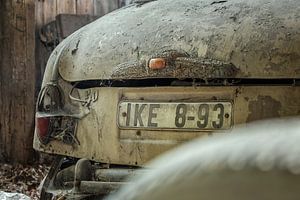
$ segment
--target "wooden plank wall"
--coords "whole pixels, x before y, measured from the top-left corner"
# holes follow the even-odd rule
[[[37,28],[48,23],[51,21],[55,20],[55,16],[59,14],[85,14],[101,16],[107,13],[120,7],[120,0],[36,0],[36,22]]]
[[[1,0],[0,9],[1,34],[0,47],[1,51],[0,60],[0,161],[26,163],[32,159],[33,152],[32,145],[34,125],[34,114],[35,108],[34,104],[35,84],[35,59],[34,55],[35,39],[35,28],[34,13],[35,9],[34,4],[34,0]]]
[[[34,119],[36,95],[39,88],[42,73],[50,52],[39,42],[38,35],[38,31],[41,26],[55,19],[55,16],[61,13],[76,14],[105,15],[104,14],[119,7],[119,0],[0,0],[0,162],[13,162],[27,163],[33,159],[33,151],[32,146],[34,127]]]
[[[37,82],[36,87],[37,92],[41,83],[46,64],[51,52],[51,49],[46,48],[39,39],[39,35],[38,33],[41,27],[46,24],[54,20],[58,14],[76,14],[81,15],[85,14],[97,16],[102,16],[120,7],[122,0],[35,0],[36,5],[35,10],[36,14],[36,62],[37,66],[36,77]]]

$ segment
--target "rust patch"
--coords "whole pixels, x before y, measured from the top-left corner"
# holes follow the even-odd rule
[[[280,102],[274,99],[270,96],[263,96],[259,95],[256,101],[250,101],[249,104],[248,109],[250,113],[248,116],[247,121],[248,122],[262,119],[271,118],[280,117],[280,111],[282,106]]]
[[[156,54],[149,58],[164,58],[166,61],[166,68],[158,70],[154,70],[148,69],[146,60],[142,60],[134,62],[129,62],[118,65],[112,74],[112,78],[117,79],[128,79],[151,78],[177,78],[181,79],[188,78],[200,78],[204,79],[211,78],[233,78],[238,74],[239,69],[232,64],[213,59],[205,58],[194,58],[183,52],[179,52],[171,50]]]

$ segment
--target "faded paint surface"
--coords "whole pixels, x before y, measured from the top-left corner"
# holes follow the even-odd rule
[[[85,99],[91,93],[96,91],[100,94],[96,102],[92,103],[89,109],[89,113],[79,120],[76,136],[80,145],[68,145],[54,140],[47,145],[43,145],[35,138],[34,148],[38,150],[50,153],[59,154],[81,158],[85,158],[105,163],[132,165],[142,165],[158,155],[182,143],[198,137],[212,135],[212,131],[190,131],[148,130],[144,129],[138,130],[131,130],[121,129],[117,126],[118,110],[118,102],[126,100],[145,102],[190,102],[213,101],[233,101],[233,125],[245,123],[254,120],[278,117],[291,116],[299,115],[300,111],[300,87],[292,86],[253,86],[241,87],[233,86],[231,87],[161,87],[139,88],[123,88],[111,87],[77,90],[80,99]],[[69,99],[69,104],[74,104]],[[266,105],[266,109],[261,107]]]
[[[185,1],[179,0],[157,0],[138,6],[134,4],[111,13],[81,29],[63,42],[50,59],[48,65],[52,68],[58,67],[61,75],[65,80],[71,81],[93,79],[122,79],[156,77],[177,77],[181,78],[188,77],[206,78],[205,74],[198,71],[190,75],[188,70],[178,71],[178,63],[182,66],[183,60],[171,62],[166,70],[152,72],[147,69],[147,61],[154,56],[164,56],[164,52],[174,51],[180,53],[180,57],[187,57],[191,59],[200,60],[200,64],[194,66],[193,71],[198,67],[210,69],[201,60],[210,59],[227,64],[231,63],[238,72],[234,73],[224,74],[224,78],[232,77],[241,78],[300,78],[300,22],[299,18],[300,8],[300,1],[296,0],[285,1],[277,0],[269,0],[265,1],[259,0],[245,1],[239,0],[223,1],[217,4],[210,0],[189,0]],[[214,61],[209,65],[215,67]],[[76,53],[72,53],[73,49],[77,49]],[[212,78],[219,76],[212,74]]]
[[[250,114],[248,115],[247,122],[253,121],[261,119],[270,118],[280,117],[280,112],[282,108],[281,103],[270,96],[265,96],[259,95],[256,101],[253,101],[249,102],[248,111],[249,109]]]

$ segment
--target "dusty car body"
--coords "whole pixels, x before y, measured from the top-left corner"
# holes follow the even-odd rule
[[[299,1],[259,0],[250,1],[238,0],[223,1],[203,0],[158,0],[156,1],[140,1],[113,12],[82,28],[67,38],[54,50],[47,64],[42,87],[37,103],[36,124],[34,148],[39,151],[74,158],[69,160],[66,165],[62,164],[63,160],[57,161],[46,182],[44,191],[55,194],[59,192],[79,197],[102,194],[118,187],[123,177],[136,172],[132,168],[140,167],[156,156],[184,142],[197,137],[215,135],[220,130],[234,129],[234,125],[262,119],[298,115],[300,111],[300,89],[299,85],[300,71],[300,42]],[[85,159],[77,162],[80,157]]]

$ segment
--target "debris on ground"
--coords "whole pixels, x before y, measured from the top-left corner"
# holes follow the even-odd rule
[[[9,193],[0,191],[0,199],[3,200],[31,200],[30,197],[27,196],[23,194],[17,193]]]
[[[18,164],[19,165],[0,164],[0,191],[5,192],[12,193],[16,193],[23,194],[30,197],[33,200],[39,200],[39,193],[38,188],[43,179],[51,168],[47,165],[38,164],[30,166],[26,166]],[[0,195],[11,195],[6,193],[0,193]]]

